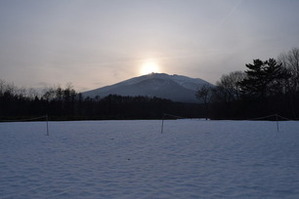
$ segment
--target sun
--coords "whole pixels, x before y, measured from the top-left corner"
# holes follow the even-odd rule
[[[142,75],[144,75],[152,73],[158,73],[160,72],[160,68],[156,61],[152,60],[148,60],[142,63],[144,64],[141,65],[139,73]]]

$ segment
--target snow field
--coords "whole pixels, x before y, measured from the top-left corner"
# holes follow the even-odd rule
[[[176,120],[164,120],[164,131],[161,135],[161,121],[156,120],[132,121],[92,121],[70,122],[49,122],[50,136],[46,136],[46,122],[0,123],[0,198],[54,198],[182,198],[299,198],[299,122],[280,122],[280,132],[276,128],[276,122],[222,121]]]

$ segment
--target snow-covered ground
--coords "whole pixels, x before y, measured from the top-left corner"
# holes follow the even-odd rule
[[[223,121],[178,120],[164,121],[164,131],[161,135],[161,121],[154,120],[150,121],[93,121],[71,122],[49,122],[49,130],[50,136],[46,136],[46,122],[0,123],[0,198],[4,199],[43,198],[126,198],[130,199],[145,198],[151,199],[164,198],[256,198],[299,198],[299,122],[280,122],[279,133],[275,122]]]

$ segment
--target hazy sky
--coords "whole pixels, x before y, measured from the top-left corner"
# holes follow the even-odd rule
[[[299,46],[299,0],[0,0],[0,78],[8,82],[14,82],[17,86],[32,87],[39,87],[50,86],[59,84],[63,86],[70,81],[77,91],[92,89],[115,83],[145,73],[140,69],[146,64],[157,69],[146,69],[149,71],[183,75],[200,78],[215,83],[222,75],[237,70],[245,70],[245,64],[257,58],[263,59],[276,58],[280,53],[285,52]]]

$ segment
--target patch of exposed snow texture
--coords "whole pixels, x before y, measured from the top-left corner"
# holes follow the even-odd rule
[[[282,198],[295,199],[299,198],[299,122],[280,122],[280,131],[276,132],[276,122],[222,121],[180,120],[164,121],[164,134],[160,133],[161,121],[93,121],[71,122],[49,122],[50,136],[46,136],[46,122],[0,123],[0,198],[4,199],[37,198],[46,198],[50,199],[63,198],[142,198],[146,199],[157,198],[165,199],[172,198],[180,199],[201,198],[267,198],[278,199]]]

